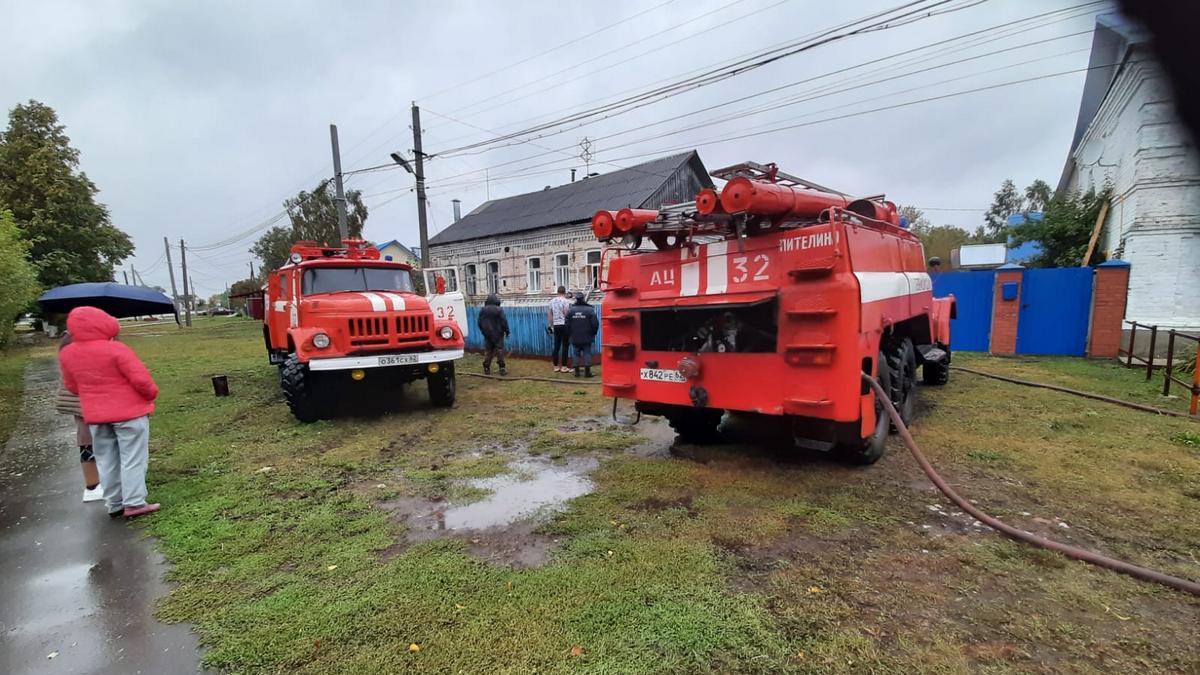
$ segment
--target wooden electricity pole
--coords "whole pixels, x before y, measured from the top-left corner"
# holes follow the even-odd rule
[[[424,155],[422,147],[422,137],[419,108],[413,101],[412,108],[413,150],[414,151],[416,192],[417,199],[421,265],[422,269],[427,269],[429,265],[429,252],[426,201],[425,177],[423,169]]]
[[[172,295],[172,299],[178,312],[179,299],[171,256],[170,245],[168,239],[164,235],[164,242],[166,261],[170,279]]]
[[[189,282],[189,277],[187,269],[185,241],[181,238],[180,243],[183,284],[185,315],[185,323],[187,327],[192,327],[192,311],[190,299]]]
[[[344,241],[349,238],[348,234],[346,204],[344,189],[337,126],[330,123],[330,132],[332,152],[335,175],[335,199],[340,239]],[[338,246],[343,244],[339,241]]]

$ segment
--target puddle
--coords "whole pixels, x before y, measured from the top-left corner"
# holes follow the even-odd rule
[[[544,562],[558,541],[535,531],[553,514],[564,510],[569,500],[590,493],[595,486],[587,475],[599,466],[598,460],[591,457],[574,457],[560,463],[538,457],[528,457],[513,461],[508,466],[511,472],[493,477],[463,481],[463,485],[490,492],[481,500],[460,504],[404,496],[379,504],[409,525],[404,546],[392,552],[398,552],[412,544],[449,537],[465,540],[472,555],[488,560],[508,563],[518,567],[536,567]]]

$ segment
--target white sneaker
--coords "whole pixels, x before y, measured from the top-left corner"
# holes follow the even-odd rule
[[[103,486],[99,484],[94,488],[90,489],[84,488],[82,500],[84,503],[89,502],[98,501],[103,499]]]

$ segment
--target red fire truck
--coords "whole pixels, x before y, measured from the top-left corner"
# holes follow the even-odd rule
[[[293,246],[288,262],[269,275],[265,292],[264,339],[270,363],[280,367],[280,380],[287,404],[296,419],[306,423],[333,416],[339,396],[351,387],[362,388],[375,385],[381,393],[419,379],[425,379],[433,406],[451,407],[456,395],[454,361],[463,356],[467,326],[463,295],[457,289],[455,269],[428,270],[425,274],[426,296],[415,294],[411,265],[382,259],[378,250],[360,240],[347,240],[344,247],[330,247],[302,241]]]
[[[606,242],[603,314],[603,393],[635,401],[640,413],[665,416],[683,439],[700,442],[713,437],[725,410],[786,418],[805,445],[833,452],[851,462],[872,463],[882,455],[891,424],[860,373],[875,376],[906,419],[911,418],[918,367],[928,385],[946,383],[950,358],[949,323],[955,312],[954,297],[934,299],[920,239],[903,227],[895,205],[881,196],[856,199],[779,171],[775,166],[748,162],[712,172],[727,181],[722,190],[702,189],[695,202],[660,210],[599,211],[591,222],[596,237]]]

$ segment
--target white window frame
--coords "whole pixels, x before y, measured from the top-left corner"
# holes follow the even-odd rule
[[[601,266],[603,259],[603,255],[601,249],[593,249],[585,252],[585,258],[587,274],[586,279],[589,288],[594,289],[598,289],[600,284]],[[592,263],[589,259],[594,252],[596,255],[596,262]]]
[[[486,287],[489,293],[500,293],[500,269],[501,265],[499,260],[490,260],[485,263],[486,283]],[[491,270],[493,265],[496,267],[494,272]]]
[[[464,278],[466,294],[470,296],[474,296],[478,294],[478,267],[477,263],[469,263],[464,266]]]
[[[560,252],[553,255],[554,283],[555,287],[562,286],[571,291],[571,277],[570,273],[571,255],[567,252]],[[565,258],[565,263],[560,264],[560,258]]]
[[[530,256],[526,258],[527,282],[527,294],[535,294],[541,292],[542,278],[542,261],[541,256]],[[532,265],[534,261],[537,261],[537,266]]]

